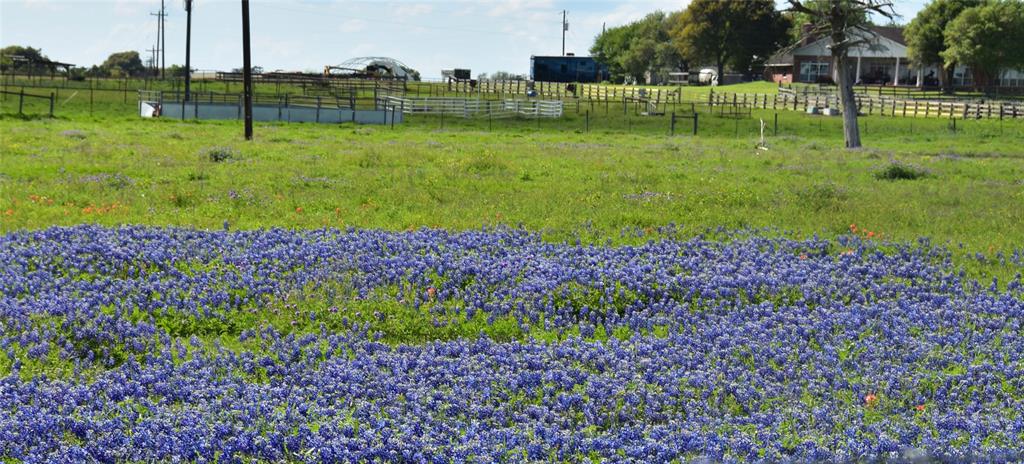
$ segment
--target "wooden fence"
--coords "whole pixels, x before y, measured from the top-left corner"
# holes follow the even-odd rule
[[[1024,118],[1024,102],[1019,101],[922,99],[894,95],[858,93],[856,97],[860,113],[867,115],[934,118],[989,118],[1012,119]],[[600,84],[574,84],[543,82],[534,82],[532,86],[538,97],[558,99],[577,99],[587,101],[604,101],[628,103],[640,102],[655,106],[669,103],[681,103],[684,99],[679,87],[652,88],[604,85]],[[827,92],[798,92],[784,91],[777,94],[760,94],[716,92],[712,89],[707,98],[707,104],[711,106],[729,106],[754,109],[765,109],[803,111],[812,106],[822,108],[839,108],[838,96]],[[445,90],[458,94],[496,94],[521,95],[527,92],[530,84],[526,81],[481,81],[474,87],[468,82],[448,82]]]
[[[552,82],[537,82],[532,83],[532,88],[539,97],[560,99],[575,98],[600,101],[644,100],[656,103],[681,102],[683,97],[677,87],[655,88],[633,87],[596,84],[576,84]],[[451,82],[444,84],[446,91],[458,94],[494,94],[525,95],[531,87],[529,81],[517,80],[511,81],[480,81],[474,86],[465,81]]]
[[[1012,101],[971,101],[929,100],[894,98],[883,96],[855,94],[860,114],[871,115],[905,117],[977,119],[986,118],[1011,119],[1024,118],[1024,103]],[[769,94],[744,94],[711,92],[708,97],[708,104],[712,106],[724,105],[757,109],[783,109],[802,111],[809,107],[828,108],[840,108],[838,97],[833,95],[819,94],[795,94],[791,93]]]

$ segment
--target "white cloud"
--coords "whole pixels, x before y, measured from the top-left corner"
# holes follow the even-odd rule
[[[23,2],[25,7],[29,9],[46,11],[51,12],[57,12],[65,10],[65,6],[55,2],[46,0],[24,0]]]
[[[367,22],[361,19],[346,19],[339,24],[338,29],[339,31],[347,33],[351,33],[360,32],[366,30],[369,26]]]
[[[400,17],[417,17],[429,14],[434,11],[434,6],[430,4],[424,3],[405,4],[403,3],[393,9],[393,15]]]

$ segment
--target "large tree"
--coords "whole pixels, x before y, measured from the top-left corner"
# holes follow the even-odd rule
[[[613,82],[621,83],[626,74],[626,72],[621,63],[621,59],[629,48],[631,39],[635,34],[636,24],[614,27],[606,30],[596,37],[590,51],[595,60],[607,66]]]
[[[812,37],[827,37],[831,40],[829,47],[836,76],[842,110],[845,147],[852,149],[861,147],[858,120],[858,110],[853,89],[855,79],[853,70],[847,53],[852,48],[872,45],[876,37],[870,29],[870,16],[874,14],[891,20],[896,16],[891,0],[826,0],[809,2],[802,0],[788,0],[792,11],[805,14],[812,20],[811,25],[805,33]]]
[[[943,71],[939,73],[940,84],[945,92],[952,93],[952,77],[956,65],[956,61],[947,63],[940,54],[946,50],[945,37],[946,26],[965,10],[980,5],[982,0],[933,0],[913,18],[904,31],[904,35],[907,41],[909,58],[918,67],[937,65],[941,66]]]
[[[31,68],[29,62],[47,61],[47,57],[43,55],[41,49],[25,46],[12,45],[0,49],[0,70],[16,72],[35,73],[41,72],[44,69],[38,64]],[[16,57],[25,59],[23,60],[16,59]]]
[[[144,74],[146,70],[137,51],[125,51],[111,54],[100,67],[109,75],[116,77],[127,76],[138,76]]]
[[[1024,0],[994,0],[981,5],[965,9],[948,24],[944,32],[944,44],[946,49],[941,52],[946,67],[950,68],[957,63],[962,63],[971,68],[976,85],[983,86],[991,85],[1001,69],[1006,68],[1024,69],[1024,7]]]
[[[682,69],[684,64],[676,49],[671,46],[669,31],[673,15],[667,15],[661,11],[656,11],[635,22],[606,30],[596,38],[591,53],[597,61],[608,66],[613,81],[621,82],[627,77],[631,77],[638,82],[644,81],[646,73],[651,70],[670,69]]]
[[[752,62],[765,59],[787,41],[790,19],[775,9],[775,3],[771,0],[725,1],[717,0],[693,0],[681,15],[675,18],[672,30],[673,41],[682,57],[692,62],[711,62],[715,64],[719,75],[723,75],[725,66],[729,64],[734,70],[749,73]]]

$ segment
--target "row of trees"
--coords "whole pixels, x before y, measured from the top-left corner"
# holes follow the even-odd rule
[[[125,51],[111,54],[101,65],[88,67],[73,68],[71,78],[94,77],[141,77],[151,75],[155,72],[144,65],[137,51]],[[0,71],[7,73],[34,74],[43,74],[50,73],[52,69],[42,64],[50,60],[40,49],[27,46],[12,45],[0,49]],[[184,77],[185,70],[183,66],[171,65],[166,70],[167,76]],[[22,60],[14,59],[16,57],[25,58]]]
[[[941,65],[943,72],[939,73],[940,82],[946,92],[952,92],[953,71],[960,64],[970,67],[976,84],[985,85],[992,83],[1002,69],[1011,68],[1024,69],[1024,21],[1024,0],[932,0],[910,23],[905,30],[908,47],[908,55],[915,64],[920,66]]]
[[[715,0],[693,0],[685,10],[671,13],[655,12],[636,22],[606,30],[596,38],[591,53],[597,60],[607,65],[613,81],[621,82],[627,79],[644,82],[648,72],[660,70],[687,70],[689,64],[713,63],[721,76],[726,66],[749,74],[753,64],[764,59],[791,40],[790,31],[792,24],[790,17],[776,10],[774,0],[725,1]]]

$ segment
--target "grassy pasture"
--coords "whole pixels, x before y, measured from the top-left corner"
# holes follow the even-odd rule
[[[596,242],[641,240],[623,230],[651,231],[670,223],[682,225],[687,235],[711,228],[771,227],[800,236],[849,234],[851,225],[885,239],[910,242],[922,236],[949,245],[964,256],[1012,254],[1024,235],[1024,158],[1018,146],[1024,138],[1024,123],[998,120],[958,121],[957,132],[950,131],[950,120],[862,117],[867,149],[851,152],[840,149],[839,118],[816,117],[779,110],[779,135],[773,135],[775,111],[760,110],[743,119],[722,118],[701,109],[698,137],[691,136],[690,120],[678,120],[675,137],[669,137],[669,117],[639,117],[633,108],[567,105],[565,118],[557,120],[493,120],[418,115],[399,127],[257,124],[255,142],[245,144],[237,121],[142,120],[134,116],[135,103],[116,92],[97,92],[90,113],[87,99],[61,99],[57,119],[6,117],[0,120],[3,156],[0,160],[0,231],[83,223],[189,225],[202,228],[311,227],[366,227],[399,230],[429,226],[461,230],[496,224],[521,225],[554,240],[580,239]],[[768,151],[756,150],[760,120],[767,121]],[[1005,268],[992,273],[1011,276],[1017,271]],[[992,265],[984,265],[980,276],[989,276]],[[968,268],[980,268],[972,258]]]
[[[1024,150],[1024,123],[998,120],[958,121],[955,133],[947,120],[862,117],[866,150],[843,151],[838,119],[780,110],[778,135],[774,134],[775,111],[754,111],[750,118],[729,119],[701,109],[699,135],[691,135],[684,119],[670,137],[668,117],[644,117],[622,106],[569,107],[561,120],[489,120],[415,116],[399,127],[257,123],[255,141],[243,142],[239,121],[142,120],[135,115],[135,102],[118,91],[96,92],[91,105],[82,92],[64,89],[55,118],[11,116],[10,100],[2,102],[0,121],[0,233],[86,223],[168,225],[212,229],[353,227],[392,230],[439,228],[456,231],[492,226],[523,227],[555,242],[634,244],[669,235],[685,238],[716,229],[768,228],[764,235],[837,237],[853,233],[871,242],[912,242],[922,237],[951,249],[954,264],[985,285],[995,276],[1003,287],[1024,268]],[[583,307],[626,313],[639,296],[624,289],[606,301],[602,291],[572,283],[551,292],[559,308],[571,308],[579,319],[562,324],[464,312],[460,297],[434,304],[437,289],[471,290],[474,280],[443,282],[440,276],[410,276],[361,296],[343,274],[334,281],[216,307],[206,316],[181,307],[149,312],[112,305],[101,306],[95,319],[151,324],[172,343],[191,346],[188,352],[175,350],[175,364],[231,353],[269,359],[277,354],[278,344],[250,333],[269,329],[298,338],[344,333],[357,323],[380,335],[382,342],[416,350],[438,341],[471,340],[485,333],[492,341],[557,344],[576,337],[606,345],[684,336],[694,325],[596,326],[580,323]],[[878,368],[863,377],[853,369],[838,376],[851,382],[849,389],[766,391],[758,410],[779,412],[785,421],[769,430],[787,451],[806,441],[884,421],[912,421],[929,435],[945,433],[928,414],[960,413],[920,399],[915,389],[875,397],[879,377],[896,371]],[[16,372],[22,381],[50,379],[89,385],[131,360],[141,362],[165,345],[159,337],[140,346],[98,338],[74,338],[83,321],[39,312],[30,323],[98,359],[87,363],[56,348],[16,341],[0,359],[0,378]],[[885,334],[905,331],[912,337],[896,343],[909,346],[945,332],[976,334],[975,327],[959,323],[935,331],[910,319],[898,319],[889,332],[873,324],[851,328],[851,338],[828,346],[846,367],[865,355],[889,361],[903,358],[865,353],[871,347],[887,348]],[[968,372],[1001,364],[963,343],[951,348],[941,347],[915,366],[922,390],[939,389],[942,382],[978,389]],[[678,394],[711,406],[713,416],[743,416],[751,404],[715,387],[688,386]],[[238,271],[234,263],[189,258],[170,264],[184,274],[208,276],[216,289]],[[781,368],[774,358],[734,350],[712,361],[753,371]],[[839,418],[834,430],[796,421],[793,408],[811,409],[835,404]],[[790,308],[793,287],[779,287],[779,292],[738,296],[736,301]],[[1018,414],[1019,389],[1004,382],[993,416]],[[826,276],[841,276],[844,248],[823,250]],[[262,367],[239,379],[257,386],[290,381],[289,374],[270,377]],[[964,320],[990,322],[994,308],[963,305]],[[92,280],[112,277],[80,268],[68,283],[88,290]],[[874,288],[913,287],[914,282],[884,274]],[[759,429],[715,429],[716,436],[758,436]],[[835,365],[815,360],[796,369],[803,376]],[[767,150],[757,150],[760,120],[768,122]],[[78,446],[90,441],[66,432],[59,440]],[[1009,446],[1005,435],[984,436],[991,446]],[[766,342],[738,331],[744,347]],[[1000,336],[982,348],[998,353]],[[179,411],[203,410],[187,400]],[[797,346],[787,341],[763,354]],[[824,351],[812,338],[807,353]],[[735,254],[737,266],[754,248]],[[953,446],[965,447],[964,435],[956,435]],[[808,263],[806,253],[788,261]],[[1003,347],[1004,360],[1016,351]],[[931,363],[932,355],[951,362]],[[579,455],[561,461],[582,462]]]

